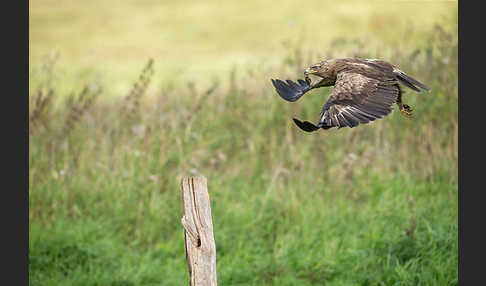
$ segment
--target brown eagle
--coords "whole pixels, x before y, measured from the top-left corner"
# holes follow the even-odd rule
[[[392,111],[393,106],[395,102],[404,116],[411,118],[412,110],[409,105],[402,103],[402,93],[400,83],[417,92],[423,90],[430,91],[428,87],[408,75],[390,63],[376,59],[328,59],[312,65],[304,71],[305,80],[299,79],[295,82],[288,80],[284,81],[272,78],[272,83],[281,97],[286,100],[292,102],[296,101],[311,89],[334,85],[334,89],[322,109],[319,121],[316,125],[308,121],[303,122],[293,117],[295,124],[304,131],[313,132],[320,128],[327,129],[334,127],[341,128],[347,126],[354,127],[360,124],[364,124],[387,115]],[[309,74],[320,77],[312,84]]]

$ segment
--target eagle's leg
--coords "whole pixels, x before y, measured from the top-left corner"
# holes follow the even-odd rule
[[[405,117],[410,118],[412,117],[412,110],[410,106],[402,102],[402,93],[400,89],[396,102],[398,106],[400,111]]]

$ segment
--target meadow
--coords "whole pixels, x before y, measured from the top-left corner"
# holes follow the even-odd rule
[[[394,17],[384,7],[381,19],[373,9],[359,6],[365,19],[377,19],[368,32],[376,31],[376,37],[340,36],[351,28],[340,26],[326,38],[325,48],[317,48],[304,39],[311,36],[297,32],[306,44],[291,41],[282,46],[263,63],[265,30],[242,33],[244,39],[254,38],[244,51],[228,46],[219,62],[217,52],[208,48],[213,38],[189,34],[203,51],[184,60],[184,39],[172,40],[183,45],[168,62],[142,49],[125,61],[114,52],[116,46],[105,46],[106,62],[80,60],[80,42],[102,43],[91,39],[90,28],[95,29],[96,20],[75,41],[57,42],[61,52],[42,55],[51,40],[75,27],[76,23],[55,29],[56,21],[72,21],[84,17],[96,17],[101,12],[82,9],[62,18],[78,2],[66,2],[65,6],[54,6],[55,1],[44,1],[44,7],[31,1],[31,19],[29,136],[29,285],[188,285],[189,278],[184,252],[180,182],[183,176],[204,175],[208,181],[217,253],[217,272],[219,285],[458,285],[458,156],[457,11],[447,6],[434,12],[449,11],[447,17],[419,17],[433,10],[418,9],[415,15],[404,8],[401,12],[417,18],[420,24],[411,24],[405,20],[395,33],[382,27]],[[385,118],[357,128],[344,128],[309,134],[300,131],[291,120],[293,116],[314,122],[332,88],[320,88],[293,104],[277,97],[269,78],[292,79],[302,78],[302,69],[319,58],[337,56],[379,58],[390,61],[431,88],[431,92],[419,94],[407,89],[403,100],[414,109],[414,117],[408,120],[396,109]],[[177,15],[184,4],[188,11],[198,11],[202,3],[191,5],[181,0],[182,6],[167,15]],[[248,60],[237,64],[227,60],[242,52]],[[132,33],[145,46],[151,35]],[[234,7],[224,4],[219,12],[221,17]],[[217,39],[231,41],[234,34],[228,32]],[[309,19],[300,10],[295,9],[296,19]],[[163,20],[177,28],[181,23],[171,18]],[[269,16],[269,21],[278,21],[277,10]],[[111,12],[124,15],[121,4]],[[158,9],[146,9],[147,13],[156,13]],[[249,11],[251,7],[241,6],[242,11]],[[189,66],[182,75],[176,72]],[[41,22],[42,16],[53,20]]]

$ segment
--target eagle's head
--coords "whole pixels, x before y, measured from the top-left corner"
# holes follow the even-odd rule
[[[304,71],[304,74],[308,79],[308,75],[314,75],[323,78],[326,82],[333,83],[335,82],[336,78],[336,74],[334,66],[335,66],[334,60],[324,60],[322,61],[312,65]]]

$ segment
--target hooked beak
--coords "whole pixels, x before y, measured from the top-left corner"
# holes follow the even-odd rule
[[[313,67],[311,67],[307,68],[304,72],[304,74],[313,74],[317,72],[317,70],[312,68]]]

